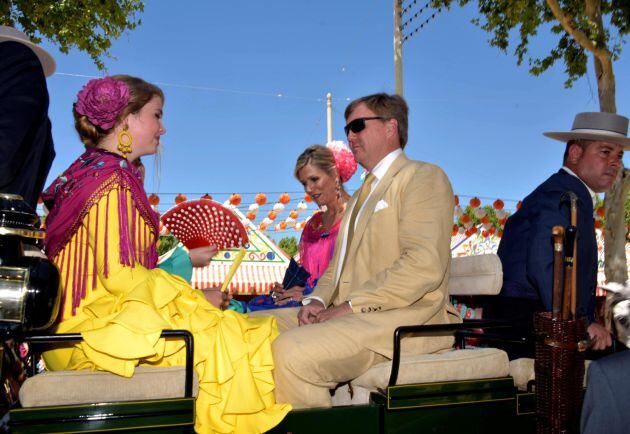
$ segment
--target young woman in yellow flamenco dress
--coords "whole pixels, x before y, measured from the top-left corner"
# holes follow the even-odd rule
[[[193,333],[195,341],[194,365],[199,378],[195,430],[201,433],[261,433],[278,424],[290,409],[289,405],[276,404],[274,396],[273,365],[271,343],[277,334],[275,320],[268,318],[250,318],[232,311],[217,309],[222,297],[217,291],[204,292],[192,289],[183,279],[156,268],[158,219],[149,204],[138,171],[130,162],[141,156],[155,153],[165,129],[162,123],[163,92],[158,88],[140,79],[127,76],[114,76],[90,81],[79,93],[74,108],[75,126],[87,150],[43,193],[43,198],[50,211],[46,221],[46,254],[59,266],[63,291],[62,317],[56,329],[58,333],[81,333],[85,341],[74,346],[45,353],[46,367],[51,370],[98,369],[129,377],[138,365],[165,366],[184,365],[183,343],[160,339],[161,329],[187,329]]]

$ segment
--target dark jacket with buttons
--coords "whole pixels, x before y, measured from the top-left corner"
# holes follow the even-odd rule
[[[552,228],[557,225],[565,227],[570,224],[570,206],[560,201],[561,195],[568,190],[574,192],[578,196],[577,281],[577,313],[579,317],[586,316],[590,321],[594,321],[594,304],[598,265],[597,246],[593,215],[593,202],[588,190],[581,180],[561,169],[525,198],[520,209],[507,220],[498,251],[503,267],[503,285],[500,296],[517,299],[539,300],[546,310],[550,311],[552,307],[553,263]]]
[[[48,112],[49,98],[45,78],[41,64],[33,51],[21,43],[9,41],[0,43],[0,193],[12,193],[21,195],[31,206],[36,207],[38,197],[44,186],[45,181],[55,155]]]

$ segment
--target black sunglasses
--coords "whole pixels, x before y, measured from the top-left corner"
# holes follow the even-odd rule
[[[365,123],[366,120],[375,120],[377,119],[382,120],[386,119],[382,117],[364,117],[355,119],[347,124],[344,128],[344,130],[347,137],[350,131],[356,134],[365,129],[366,126]]]

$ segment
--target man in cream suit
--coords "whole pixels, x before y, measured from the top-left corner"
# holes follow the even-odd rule
[[[277,401],[290,403],[296,408],[331,406],[330,390],[339,383],[356,378],[375,364],[392,357],[394,329],[400,325],[446,323],[460,320],[448,301],[447,290],[450,262],[450,244],[454,200],[449,180],[440,168],[432,164],[409,160],[402,152],[407,140],[408,108],[404,100],[397,95],[375,94],[351,102],[345,112],[348,141],[355,158],[368,172],[363,185],[350,200],[343,219],[330,266],[320,279],[313,293],[304,300],[301,308],[282,309],[275,312],[281,333],[273,344]],[[451,347],[452,337],[414,338],[403,341],[403,353],[429,353]]]

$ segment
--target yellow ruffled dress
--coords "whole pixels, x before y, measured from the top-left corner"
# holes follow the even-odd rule
[[[251,318],[229,310],[221,311],[209,303],[202,292],[192,288],[181,278],[159,269],[145,269],[137,261],[133,267],[120,265],[119,246],[118,204],[119,190],[113,189],[93,206],[72,238],[54,259],[60,270],[62,286],[67,292],[73,288],[73,279],[86,274],[88,283],[83,299],[73,314],[71,293],[65,297],[62,319],[56,331],[60,333],[81,333],[85,341],[72,347],[50,351],[44,354],[45,365],[51,370],[88,369],[104,370],[129,378],[137,365],[166,366],[184,365],[185,358],[183,342],[160,339],[161,329],[185,329],[193,332],[195,344],[194,364],[199,380],[199,392],[196,402],[196,431],[200,433],[257,433],[269,430],[280,422],[292,407],[275,403],[271,343],[278,333],[274,318]],[[131,194],[127,192],[128,215],[135,219],[138,252],[148,248],[151,231],[134,207]]]

